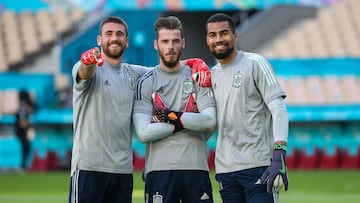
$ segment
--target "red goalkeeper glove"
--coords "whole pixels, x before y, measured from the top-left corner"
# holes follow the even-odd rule
[[[102,66],[104,62],[104,60],[102,58],[99,48],[95,47],[83,53],[82,52],[81,58],[81,62],[86,65],[90,65],[97,64],[98,66]]]
[[[185,112],[199,113],[198,107],[196,101],[195,97],[195,93],[192,93],[190,94],[185,107]]]
[[[196,82],[199,86],[204,87],[211,87],[211,71],[210,71],[208,66],[207,65],[202,59],[198,58],[194,58],[192,59],[188,59],[186,62],[186,64],[192,68],[192,80]]]
[[[158,122],[172,123],[175,127],[173,133],[177,132],[183,129],[183,125],[180,119],[181,115],[182,117],[183,112],[177,112],[169,110],[163,101],[158,93],[156,93],[156,92],[152,94],[153,104],[153,112],[152,121],[153,123]]]

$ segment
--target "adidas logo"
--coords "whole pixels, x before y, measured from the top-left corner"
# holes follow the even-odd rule
[[[210,199],[210,198],[206,192],[204,192],[200,199],[201,200],[206,200]]]
[[[104,83],[105,86],[111,86],[111,85],[107,79]]]

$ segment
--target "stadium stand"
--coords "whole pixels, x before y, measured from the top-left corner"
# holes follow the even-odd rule
[[[20,33],[23,44],[25,54],[31,58],[40,52],[41,48],[41,44],[39,42],[39,38],[37,34],[37,24],[36,20],[33,15],[34,14],[29,11],[25,11],[21,13],[20,13],[18,17],[18,20],[20,28]]]
[[[40,9],[36,12],[28,10],[24,10],[18,13],[12,10],[6,10],[1,13],[0,22],[2,28],[0,32],[0,55],[4,59],[0,63],[0,72],[5,72],[12,69],[22,67],[27,63],[35,59],[34,57],[40,53],[47,53],[57,42],[55,41],[68,36],[77,29],[77,24],[84,19],[85,13],[83,10],[76,8],[66,11],[63,8],[57,7],[53,11],[46,9]]]
[[[9,66],[16,66],[22,64],[22,63],[24,59],[24,53],[22,47],[21,40],[20,31],[18,25],[18,20],[15,12],[10,10],[7,10],[3,12],[1,20],[2,27],[4,28],[3,31],[4,46],[3,48],[5,51],[5,57],[7,58]]]
[[[360,41],[358,36],[360,35],[359,16],[356,8],[360,8],[358,1],[354,0],[341,0],[328,7],[318,9],[315,16],[298,20],[292,24],[289,28],[278,34],[278,35],[270,44],[259,49],[259,53],[269,58],[309,58],[316,57],[320,58],[335,57],[360,57]]]

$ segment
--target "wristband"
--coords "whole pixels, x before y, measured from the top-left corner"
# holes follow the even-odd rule
[[[278,143],[274,145],[274,149],[277,150],[282,150],[287,151],[287,146],[283,144],[278,144]]]

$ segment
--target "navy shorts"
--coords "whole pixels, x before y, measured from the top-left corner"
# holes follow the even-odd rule
[[[272,194],[267,193],[266,188],[266,184],[255,184],[261,176],[267,167],[259,167],[257,168],[249,169],[228,173],[216,174],[216,179],[220,185],[220,193],[223,203],[273,203],[273,199]]]
[[[120,174],[108,173],[92,171],[85,171],[81,170],[75,172],[71,177],[70,189],[69,196],[69,203],[130,203],[132,202],[133,180],[133,174]]]
[[[145,202],[150,203],[179,203],[180,201],[183,203],[213,203],[212,187],[208,171],[192,170],[170,170],[168,171],[154,171],[147,174],[145,182]]]

